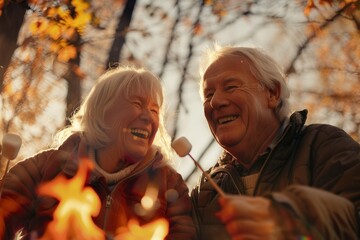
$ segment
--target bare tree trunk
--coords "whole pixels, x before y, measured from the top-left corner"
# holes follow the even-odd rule
[[[66,99],[66,115],[65,124],[68,125],[70,124],[69,118],[76,112],[80,104],[81,100],[81,79],[77,73],[76,72],[76,71],[80,64],[80,60],[79,51],[77,57],[77,58],[69,64],[69,67],[68,72],[65,77],[65,81],[66,80],[68,85],[68,89]]]
[[[0,78],[0,93],[2,92],[4,75],[10,63],[12,56],[15,51],[17,47],[17,43],[18,35],[24,20],[25,13],[28,7],[26,0],[21,3],[15,3],[11,1],[4,7],[1,17],[0,15]]]
[[[108,60],[106,64],[106,69],[116,66],[120,59],[121,51],[123,46],[125,42],[125,38],[128,27],[129,28],[134,10],[136,4],[136,0],[127,0],[122,14],[120,15],[117,28],[114,36],[114,40],[111,47],[109,54]]]

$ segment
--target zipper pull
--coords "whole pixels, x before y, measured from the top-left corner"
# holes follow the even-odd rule
[[[111,204],[112,200],[112,199],[111,195],[107,195],[106,200],[106,206],[105,204],[106,208],[109,208]]]

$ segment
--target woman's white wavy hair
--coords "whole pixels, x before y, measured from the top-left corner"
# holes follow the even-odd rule
[[[161,80],[149,71],[143,68],[127,66],[122,66],[109,70],[101,76],[99,78],[77,111],[70,119],[71,125],[58,132],[55,137],[53,146],[58,146],[72,134],[77,133],[81,135],[88,142],[86,143],[95,148],[100,148],[105,146],[112,140],[107,132],[114,127],[105,123],[105,115],[108,108],[114,106],[114,102],[119,98],[115,97],[121,94],[126,98],[129,98],[133,92],[144,94],[150,99],[155,99],[159,105],[159,128],[154,140],[154,145],[158,146],[165,159],[170,159],[173,152],[171,148],[171,139],[165,127],[164,120],[164,113],[165,103],[164,92]],[[121,111],[121,106],[118,107],[119,111]]]
[[[249,62],[249,68],[254,77],[259,81],[261,85],[269,89],[274,89],[278,83],[280,86],[280,100],[278,105],[275,110],[276,115],[281,122],[290,115],[290,106],[289,102],[290,92],[285,80],[286,79],[282,69],[273,59],[260,49],[256,48],[245,47],[225,46],[221,46],[215,43],[212,48],[208,48],[201,60],[200,67],[200,93],[202,100],[204,100],[203,91],[203,86],[204,80],[203,76],[207,68],[218,59],[230,56],[240,56],[246,58]]]

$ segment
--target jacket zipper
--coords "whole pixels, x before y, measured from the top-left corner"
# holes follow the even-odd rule
[[[284,138],[287,134],[289,130],[289,128],[286,128],[280,139],[279,139],[277,143],[274,147],[270,152],[267,157],[259,173],[258,179],[257,179],[253,194],[253,196],[256,196],[260,182],[261,179],[263,174],[264,170],[268,164],[269,160],[272,155],[274,151],[278,146],[279,144]]]
[[[150,166],[153,161],[150,161],[150,162],[137,172],[134,174],[123,179],[117,183],[115,187],[111,192],[106,195],[105,210],[104,221],[103,226],[103,230],[105,230],[105,227],[107,223],[108,219],[108,214],[112,203],[113,197],[112,199],[111,193],[115,191],[120,184],[126,180],[134,176],[138,175],[143,172]]]
[[[106,203],[105,207],[107,208],[111,208],[110,207],[112,201],[112,198],[110,194],[109,193],[106,197]]]
[[[229,170],[224,168],[220,168],[222,169],[215,170],[211,175],[213,176],[214,174],[222,172],[227,174],[230,178],[233,183],[233,184],[236,188],[239,194],[244,194],[238,187],[234,178]],[[273,150],[279,145],[277,144],[272,150],[267,157],[263,166],[260,171],[259,176],[254,189],[254,195],[253,193],[254,197],[258,189],[258,187],[263,170],[267,164],[269,159],[272,154]],[[288,127],[285,132],[284,132],[282,136],[279,140],[278,143],[281,142],[282,140],[285,136],[289,130],[288,131]]]
[[[105,214],[104,219],[103,228],[105,231],[105,226],[106,226],[108,218],[108,214],[112,201],[112,199],[111,194],[107,194],[106,196],[105,209]]]

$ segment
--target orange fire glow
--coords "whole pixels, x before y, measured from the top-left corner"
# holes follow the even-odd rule
[[[164,218],[160,218],[149,223],[141,226],[139,224],[136,220],[132,219],[129,220],[127,228],[122,228],[118,229],[118,233],[115,238],[115,240],[142,240],[146,239],[151,240],[162,240],[166,237],[168,233],[169,225],[168,221]]]
[[[44,234],[39,240],[105,240],[105,232],[94,224],[91,216],[98,216],[101,206],[101,202],[95,191],[89,187],[85,187],[85,181],[88,170],[94,168],[93,163],[87,159],[81,159],[79,169],[74,178],[68,179],[63,176],[58,176],[53,180],[40,186],[38,190],[39,194],[51,196],[59,200],[59,204],[56,209],[53,215],[54,219],[48,225]],[[118,228],[114,240],[162,240],[167,236],[169,229],[169,223],[164,217],[140,226],[137,220],[132,219],[128,221],[127,227],[122,227]],[[151,211],[157,199],[158,189],[150,183],[142,200],[143,211]]]
[[[5,229],[5,217],[16,211],[20,208],[20,201],[18,200],[19,202],[14,201],[16,200],[10,199],[6,199],[0,198],[0,235],[1,237],[4,233]]]
[[[91,217],[99,214],[101,203],[99,198],[93,189],[89,187],[84,187],[86,176],[89,169],[93,168],[93,163],[87,159],[82,159],[80,162],[78,171],[74,177],[70,179],[68,179],[63,176],[59,176],[53,180],[40,186],[38,190],[40,195],[48,195],[57,198],[60,202],[53,215],[54,219],[48,225],[45,233],[41,239],[46,240],[82,239],[91,240],[101,240],[105,239],[104,232],[94,224]]]

